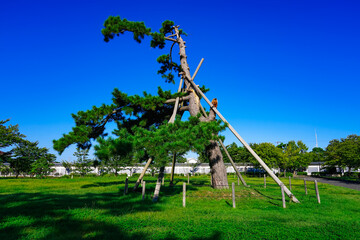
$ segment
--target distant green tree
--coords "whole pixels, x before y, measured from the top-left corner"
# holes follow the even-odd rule
[[[40,178],[42,178],[48,175],[56,169],[50,168],[55,165],[54,164],[53,162],[56,158],[53,154],[50,158],[50,155],[48,158],[44,157],[41,157],[31,164],[31,173],[37,177]]]
[[[75,163],[73,164],[75,172],[80,174],[82,177],[92,171],[93,160],[89,159],[89,150],[87,149],[83,149],[77,148],[77,150],[74,154],[75,157],[77,157],[77,159]]]
[[[103,162],[103,166],[107,168],[107,172],[113,172],[117,176],[119,171],[123,169],[124,167],[134,165],[133,148],[131,141],[127,141],[121,138],[114,139],[110,137],[106,139],[102,138],[98,138],[97,141],[99,144],[94,146],[95,151],[95,155]]]
[[[307,167],[308,165],[308,161],[305,155],[308,149],[308,148],[302,141],[298,141],[296,142],[292,140],[285,144],[283,142],[276,147],[281,148],[285,156],[285,158],[281,159],[283,160],[278,162],[278,166],[285,171],[293,171],[302,170],[302,169]]]
[[[252,148],[267,165],[271,168],[279,167],[279,163],[283,163],[285,160],[285,156],[281,149],[276,147],[276,146],[271,143],[261,143],[257,144],[255,143],[249,144]],[[249,160],[253,163],[255,167],[260,167],[260,165],[257,160],[253,157],[251,156]]]
[[[326,161],[325,164],[327,166],[339,167],[344,168],[348,167],[348,172],[350,173],[352,169],[356,169],[360,168],[360,136],[353,134],[355,135],[350,135],[346,138],[342,138],[339,140],[335,139],[330,142],[326,149],[325,154]]]
[[[64,160],[63,162],[62,160],[62,165],[65,169],[67,174],[70,174],[72,171],[72,167],[73,165],[69,162]]]
[[[2,163],[0,163],[0,171],[1,175],[5,175],[6,176],[11,173],[11,168],[7,166]]]
[[[8,148],[20,143],[24,140],[25,136],[19,132],[19,128],[18,125],[10,125],[6,126],[5,124],[11,120],[9,119],[5,120],[0,120],[0,150],[4,148]],[[11,149],[8,151],[4,152],[0,151],[0,162],[7,162],[11,157],[12,151]]]
[[[56,158],[54,154],[49,153],[47,148],[38,147],[38,142],[31,142],[26,140],[22,140],[19,144],[18,143],[16,148],[13,149],[13,156],[9,160],[10,165],[17,178],[21,174],[30,174],[32,169],[32,164],[41,159],[45,159],[49,162],[53,161]],[[40,160],[43,161],[45,160]]]

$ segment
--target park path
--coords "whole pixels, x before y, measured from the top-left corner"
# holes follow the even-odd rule
[[[360,191],[360,183],[356,183],[344,181],[331,179],[317,178],[311,177],[307,177],[301,177],[302,179],[306,178],[304,179],[312,181],[316,180],[319,182],[328,184],[332,185],[337,186],[348,188]],[[298,178],[300,178],[299,176]]]

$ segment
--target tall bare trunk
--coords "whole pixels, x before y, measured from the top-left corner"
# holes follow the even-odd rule
[[[216,141],[210,141],[209,145],[206,148],[206,153],[209,158],[210,165],[211,169],[211,173],[213,177],[212,186],[215,188],[228,188],[228,184],[225,165],[224,166],[223,157],[219,147]],[[186,48],[185,43],[180,35],[179,31],[176,25],[175,31],[179,47],[180,61],[182,69],[184,72],[183,76],[186,87],[189,91],[189,105],[188,103],[189,111],[191,116],[196,116],[200,111],[200,102],[199,97],[196,92],[191,85],[190,81],[193,81],[190,72],[185,49]],[[211,111],[209,116],[207,118],[203,117],[200,118],[200,121],[205,122],[215,120],[215,114]]]

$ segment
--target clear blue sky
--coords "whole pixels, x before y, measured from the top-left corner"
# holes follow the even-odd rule
[[[159,30],[162,20],[171,19],[189,34],[187,38],[187,53],[192,73],[203,56],[205,61],[195,81],[210,88],[208,98],[218,97],[220,111],[247,142],[286,142],[290,140],[303,140],[311,150],[315,145],[315,128],[318,135],[319,147],[326,147],[330,140],[360,133],[359,89],[360,71],[360,5],[358,1],[198,1],[162,1],[32,1],[14,1],[2,1],[0,9],[0,87],[0,119],[11,118],[11,124],[19,124],[20,130],[32,141],[38,140],[41,145],[52,149],[52,140],[71,130],[74,124],[70,114],[93,106],[111,102],[111,92],[115,87],[130,94],[140,94],[145,90],[154,94],[159,85],[166,89],[176,90],[176,85],[165,84],[156,73],[158,69],[157,56],[168,52],[150,48],[148,39],[141,45],[132,40],[129,34],[105,44],[100,32],[103,23],[109,15],[119,15],[133,21],[142,21],[154,30]],[[69,148],[58,160],[71,160],[74,148]],[[225,132],[227,145],[236,140],[229,132]]]

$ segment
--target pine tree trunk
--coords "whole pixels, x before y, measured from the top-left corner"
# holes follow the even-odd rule
[[[161,186],[162,180],[164,176],[164,174],[165,166],[161,167],[160,168],[159,175],[157,181],[155,189],[153,198],[153,202],[157,202],[157,199],[158,201]]]
[[[207,157],[208,157],[211,170],[212,178],[212,185],[213,187],[218,189],[229,188],[227,178],[227,174],[225,166],[223,161],[223,157],[220,149],[217,142],[213,140],[212,140],[208,146],[206,148]]]
[[[206,148],[206,153],[209,158],[210,165],[212,177],[212,186],[215,188],[229,188],[227,178],[226,169],[223,161],[223,157],[219,147],[216,141],[210,141],[209,145]],[[177,42],[179,46],[179,50],[181,67],[184,73],[183,75],[187,89],[189,89],[189,112],[191,116],[196,116],[200,111],[200,102],[199,98],[190,83],[193,80],[190,73],[185,49],[186,48],[185,43],[179,33],[178,26],[174,28],[176,34]],[[203,117],[200,118],[200,121],[207,122],[215,120],[215,113],[210,110],[210,114],[207,118]]]

